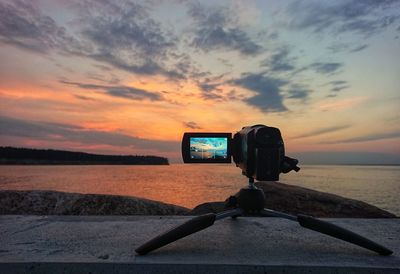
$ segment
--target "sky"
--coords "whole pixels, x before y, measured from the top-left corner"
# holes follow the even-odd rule
[[[180,161],[180,142],[184,132],[236,132],[244,126],[263,124],[280,128],[284,139],[287,154],[307,163],[364,163],[375,164],[400,163],[400,1],[381,0],[295,1],[159,1],[51,0],[11,1],[0,0],[0,146],[60,149],[108,154],[138,154],[166,156],[173,162]]]

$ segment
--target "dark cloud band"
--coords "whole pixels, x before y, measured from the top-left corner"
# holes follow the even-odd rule
[[[281,88],[289,82],[279,79],[266,76],[262,74],[245,74],[240,78],[232,81],[233,84],[237,85],[252,91],[256,92],[256,95],[245,100],[248,104],[256,107],[264,112],[280,112],[288,110],[283,103],[283,97],[281,94]]]

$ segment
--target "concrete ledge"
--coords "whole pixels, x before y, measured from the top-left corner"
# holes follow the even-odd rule
[[[128,216],[128,217],[114,216],[0,216],[0,273],[161,273],[322,273],[400,273],[400,219],[328,219],[330,221],[368,237],[386,246],[394,251],[394,255],[387,257],[381,256],[362,248],[300,227],[297,223],[277,218],[239,218],[235,220],[228,219],[220,221],[210,228],[180,240],[145,256],[136,256],[134,249],[145,241],[169,228],[182,223],[191,217]]]
[[[189,273],[249,273],[256,274],[260,273],[279,274],[287,273],[296,274],[317,274],[324,273],[328,274],[371,273],[378,273],[399,274],[399,268],[349,267],[313,266],[266,266],[244,265],[218,265],[196,264],[154,264],[104,263],[14,263],[0,263],[0,273],[36,273],[40,274],[47,273],[100,273],[104,274],[115,273],[149,273],[172,274],[180,273],[184,274]]]

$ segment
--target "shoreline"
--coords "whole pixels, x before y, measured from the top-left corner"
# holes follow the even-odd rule
[[[22,148],[8,147],[0,147],[0,164],[9,165],[9,164],[22,165],[26,164],[39,165],[91,165],[96,164],[105,165],[139,165],[143,164],[156,165],[168,165],[169,161],[168,158],[152,155],[114,155],[96,154],[84,152],[63,150],[45,149]]]
[[[100,165],[102,166],[107,165],[111,165],[116,166],[114,165],[127,166],[158,166],[162,165],[163,166],[167,166],[171,164],[167,163],[153,163],[155,164],[144,163],[142,164],[138,163],[132,164],[134,163],[105,163],[101,162],[101,163],[97,162],[89,163],[86,162],[82,163],[70,162],[72,163],[65,162],[62,162],[58,163],[0,163],[0,166],[64,166],[62,165],[69,166],[74,166],[72,165],[81,166],[85,166],[85,165],[89,166]]]

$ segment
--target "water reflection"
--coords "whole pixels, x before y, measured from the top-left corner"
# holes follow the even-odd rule
[[[241,175],[241,171],[233,165],[216,164],[210,165],[179,164],[167,166],[0,166],[0,189],[26,190],[30,189],[53,190],[69,192],[109,194],[144,197],[149,199],[162,201],[191,208],[201,203],[209,201],[221,201],[234,193],[247,184],[246,178]],[[287,183],[306,187],[368,202],[399,215],[400,213],[400,203],[397,198],[400,191],[400,167],[342,166],[302,166],[302,170],[298,173],[292,173],[281,175],[281,181]]]

